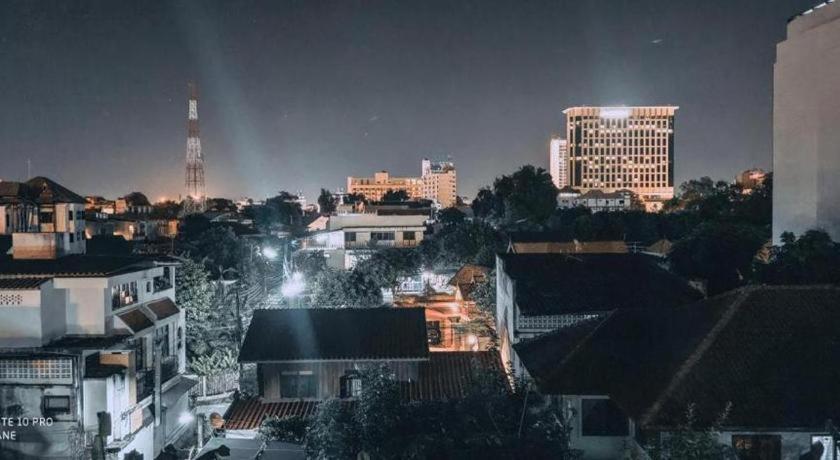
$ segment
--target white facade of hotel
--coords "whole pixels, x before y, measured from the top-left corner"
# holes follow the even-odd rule
[[[828,232],[834,240],[840,240],[840,143],[840,37],[840,2],[819,5],[788,22],[786,39],[777,45],[774,73],[773,204],[772,236],[775,243],[779,243],[782,232],[789,231],[798,235],[810,229],[822,229]]]
[[[647,107],[574,107],[564,110],[567,120],[566,139],[568,143],[568,185],[581,191],[598,190],[608,193],[623,189],[629,190],[636,194],[650,212],[660,209],[663,202],[674,197],[674,120],[677,106],[651,106]]]

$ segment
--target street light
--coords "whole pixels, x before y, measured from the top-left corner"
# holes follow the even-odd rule
[[[303,293],[305,288],[305,284],[303,276],[300,272],[295,272],[289,277],[285,280],[281,287],[281,292],[284,297],[292,298],[298,296]]]
[[[261,252],[263,256],[264,257],[269,260],[275,260],[278,256],[278,252],[275,248],[267,246],[267,247],[262,248]]]

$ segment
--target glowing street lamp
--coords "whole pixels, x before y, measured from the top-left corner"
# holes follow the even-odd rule
[[[275,260],[278,256],[278,252],[275,248],[266,246],[268,247],[266,247],[262,248],[261,252],[263,256],[264,257],[269,260]]]
[[[281,287],[281,292],[284,297],[291,298],[297,297],[304,292],[305,284],[302,273],[296,272],[285,280]]]

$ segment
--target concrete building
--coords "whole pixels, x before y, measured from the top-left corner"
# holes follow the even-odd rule
[[[329,217],[326,230],[312,233],[301,241],[301,250],[322,250],[327,259],[327,266],[339,269],[352,269],[358,261],[366,258],[375,250],[382,247],[409,248],[417,246],[423,240],[428,215],[389,215],[367,214],[342,214]]]
[[[187,429],[181,416],[190,411],[188,391],[196,382],[185,378],[184,314],[175,304],[174,280],[178,263],[170,259],[86,255],[85,244],[69,238],[83,228],[84,199],[48,179],[37,178],[18,188],[20,195],[32,200],[38,214],[34,229],[17,228],[13,235],[11,254],[0,255],[0,417],[51,418],[53,423],[16,427],[15,442],[0,441],[0,458],[31,459],[84,459],[99,442],[95,435],[105,432],[100,446],[119,460],[133,453],[152,459]]]
[[[574,107],[564,110],[567,120],[568,164],[568,185],[582,191],[597,190],[608,193],[623,189],[630,190],[638,196],[648,211],[659,211],[663,203],[674,197],[674,119],[677,106],[652,106],[648,107]]]
[[[84,217],[85,199],[51,180],[43,177],[37,177],[25,182],[0,182],[0,235],[11,235],[15,252],[15,258],[53,258],[67,255],[85,253],[85,222]]]
[[[840,39],[840,3],[831,2],[822,4],[790,20],[787,26],[787,38],[777,45],[774,72],[774,97],[773,212],[772,235],[774,243],[779,244],[782,232],[789,231],[798,235],[810,229],[819,228],[828,232],[834,240],[840,240],[840,131],[840,93],[837,82],[840,75],[840,53],[836,50]]]
[[[556,188],[561,189],[568,185],[568,148],[567,141],[557,136],[551,138],[549,146],[549,173]]]
[[[421,178],[423,182],[423,198],[437,202],[441,208],[448,208],[456,205],[457,199],[457,179],[456,170],[453,163],[448,161],[433,161],[423,158],[421,165]]]
[[[443,161],[432,161],[424,158],[421,163],[421,177],[393,177],[386,171],[376,172],[373,177],[347,177],[347,194],[363,194],[369,201],[381,201],[384,195],[389,191],[405,191],[410,199],[415,200],[425,199],[433,201],[443,208],[454,206],[457,200],[457,176],[453,162]]]
[[[558,192],[557,201],[557,208],[567,209],[577,207],[584,207],[589,208],[592,212],[611,211],[625,211],[641,207],[641,205],[633,192],[626,189],[617,190],[612,192],[604,192],[600,190],[590,190],[582,194],[578,191],[569,187],[565,187]]]

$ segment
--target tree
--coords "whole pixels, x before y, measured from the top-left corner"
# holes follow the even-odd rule
[[[231,228],[226,226],[215,226],[203,232],[194,239],[185,243],[181,248],[188,250],[191,258],[204,262],[209,271],[216,277],[220,276],[219,270],[235,268],[241,264],[244,253],[244,247]]]
[[[730,459],[734,460],[738,458],[732,448],[718,442],[720,430],[728,415],[732,405],[728,403],[724,410],[715,422],[707,428],[701,429],[697,427],[697,418],[694,405],[690,404],[686,412],[686,420],[678,426],[676,430],[666,434],[659,443],[647,447],[648,452],[653,460],[723,460]]]
[[[823,231],[808,230],[797,239],[792,233],[787,232],[782,235],[783,246],[778,248],[768,264],[756,264],[757,277],[760,282],[771,284],[840,284],[840,245],[832,240],[828,234]]]
[[[212,311],[211,307],[213,295],[213,289],[207,272],[200,263],[187,259],[182,262],[180,269],[176,271],[176,303],[185,311],[186,337],[187,352],[190,357],[207,354],[209,351],[206,338]]]
[[[382,198],[382,202],[400,202],[409,201],[410,197],[407,191],[403,189],[398,189],[396,190],[392,189],[388,189],[384,194]]]
[[[296,271],[302,273],[306,279],[314,279],[327,269],[326,259],[323,251],[300,251],[294,254],[293,259]]]
[[[336,200],[332,193],[328,189],[321,188],[320,194],[318,198],[318,202],[321,214],[330,214],[336,211]]]
[[[306,440],[304,446],[307,458],[322,460],[343,459],[354,459],[359,451],[357,438],[350,409],[337,399],[329,399],[319,404],[318,409],[307,432]]]
[[[479,191],[476,197],[471,203],[471,207],[475,216],[481,218],[490,218],[496,210],[496,198],[490,188],[484,187],[479,190]]]
[[[264,420],[259,428],[259,435],[262,440],[267,441],[278,441],[297,444],[303,444],[306,439],[307,432],[312,421],[309,417],[304,417],[297,415],[282,417],[271,417]]]
[[[505,240],[501,233],[485,222],[477,221],[473,222],[466,222],[445,228],[437,234],[422,241],[419,248],[424,265],[435,268],[458,268],[463,265],[469,263],[491,267],[495,265],[495,253],[505,250]]]
[[[543,169],[529,165],[525,165],[511,175],[504,175],[495,179],[492,190],[482,189],[472,204],[476,216],[491,218],[503,224],[511,225],[525,221],[534,224],[543,224],[552,214],[556,207],[557,188],[553,184],[550,175]]]
[[[327,269],[316,278],[313,293],[313,301],[315,305],[325,307],[376,307],[382,304],[382,295],[381,290],[374,280],[361,271],[355,270],[348,271],[342,270]]]
[[[450,207],[439,211],[438,216],[438,221],[445,227],[450,227],[458,225],[464,222],[466,218],[466,214],[454,207]]]
[[[412,249],[394,248],[384,248],[375,252],[368,258],[359,262],[353,270],[360,272],[375,283],[379,288],[395,290],[398,286],[402,278],[410,277],[417,274],[420,269],[420,254]]]
[[[753,259],[758,251],[765,243],[766,239],[761,230],[749,225],[717,222],[707,222],[700,225],[688,235],[675,243],[669,257],[674,270],[683,276],[700,278],[707,281],[708,294],[713,295],[737,287],[750,277]]]

